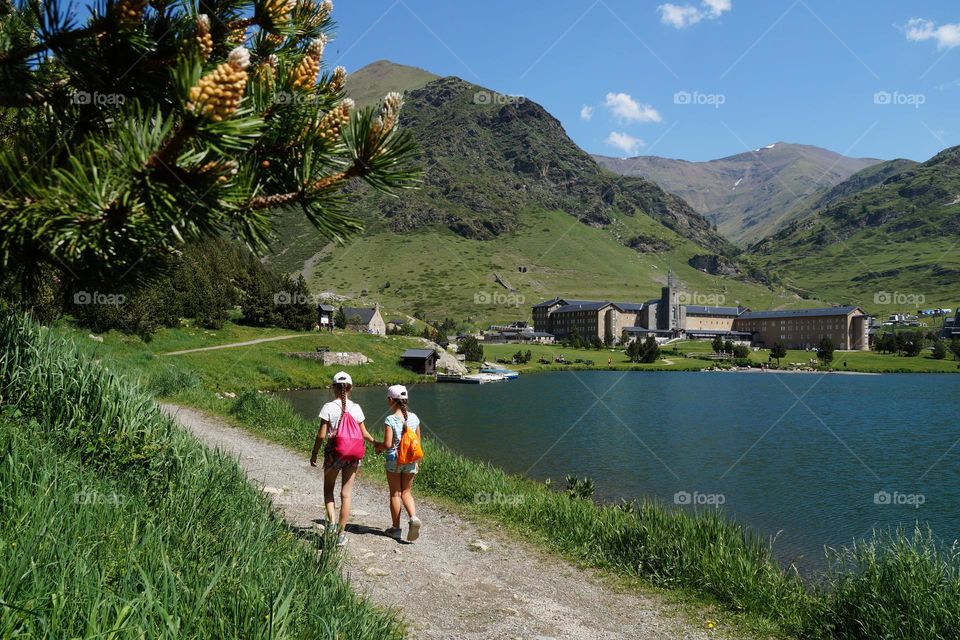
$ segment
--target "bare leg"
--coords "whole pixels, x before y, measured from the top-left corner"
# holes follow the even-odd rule
[[[334,495],[336,482],[339,471],[336,469],[324,470],[324,497],[327,516],[327,520],[328,526],[335,522],[335,506]]]
[[[389,488],[389,504],[392,523],[392,527],[396,529],[400,527],[401,508],[401,473],[386,472]]]
[[[401,498],[403,505],[406,509],[408,515],[411,519],[416,518],[416,508],[412,492],[412,487],[416,474],[407,473],[399,474],[401,477]],[[399,523],[399,514],[397,521]]]
[[[342,470],[341,499],[341,505],[339,521],[340,532],[344,530],[350,515],[352,496],[352,488],[353,482],[357,469],[356,467],[347,467]]]

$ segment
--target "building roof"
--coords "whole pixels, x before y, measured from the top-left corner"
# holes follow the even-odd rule
[[[436,355],[435,351],[431,349],[407,349],[401,356],[402,359],[426,359]]]
[[[399,319],[393,319],[388,322],[388,324],[400,325],[407,324],[408,320],[401,319],[397,318]]]
[[[642,311],[644,307],[644,303],[629,303],[613,302],[612,304],[617,307],[620,311],[627,312],[638,312]]]
[[[318,305],[320,310],[327,312],[334,312],[336,308],[332,305],[326,304],[321,304],[319,305]]]
[[[751,332],[733,331],[707,330],[687,330],[686,332],[688,336],[725,336],[738,337],[751,338],[753,334]]]
[[[739,307],[705,306],[692,305],[686,305],[686,315],[705,316],[738,316],[747,310]]]
[[[854,311],[864,312],[858,306],[841,306],[834,307],[792,310],[767,311],[753,312],[749,311],[739,316],[743,319],[767,319],[784,318],[807,317],[840,316],[845,316]]]
[[[563,306],[570,305],[592,304],[598,301],[583,300],[566,298],[555,297],[553,299],[539,303],[533,306],[533,308],[547,308],[559,304]]]
[[[369,324],[372,320],[376,312],[376,308],[364,308],[344,307],[343,310],[348,323],[352,323],[352,320],[355,316],[360,318],[361,323],[365,324]]]
[[[579,311],[598,311],[612,304],[608,302],[578,301],[575,303],[568,304],[557,309],[552,313],[556,314],[571,313]]]
[[[644,327],[639,327],[636,326],[632,327],[624,327],[621,332],[630,333],[641,333],[666,334],[670,334],[673,332],[669,330],[664,330],[652,329]]]

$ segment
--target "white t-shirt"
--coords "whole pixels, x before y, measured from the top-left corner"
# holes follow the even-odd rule
[[[336,433],[342,413],[340,400],[334,400],[323,405],[319,414],[320,419],[328,421],[330,425],[328,432],[328,436],[332,436]],[[363,423],[366,418],[360,406],[348,399],[346,402],[347,411],[351,414],[358,423]]]

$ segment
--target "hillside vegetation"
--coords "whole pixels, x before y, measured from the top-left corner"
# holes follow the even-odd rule
[[[858,175],[835,189],[838,197],[829,197],[815,215],[796,221],[780,232],[750,248],[749,259],[759,268],[776,274],[789,286],[829,299],[857,301],[878,312],[916,308],[920,306],[956,306],[960,276],[960,147],[953,147],[920,165],[901,160],[878,167],[874,174]]]
[[[422,188],[397,200],[359,189],[353,193],[352,212],[366,223],[366,233],[342,246],[327,244],[294,213],[283,214],[277,226],[280,236],[270,263],[285,271],[303,271],[315,291],[332,290],[351,297],[376,299],[406,312],[420,306],[431,312],[462,317],[506,318],[527,317],[529,304],[556,294],[636,300],[657,296],[670,268],[693,290],[763,307],[795,303],[795,296],[776,297],[767,288],[738,277],[715,277],[687,264],[695,256],[730,255],[734,247],[712,230],[711,224],[682,200],[644,179],[617,176],[602,169],[569,139],[558,121],[535,102],[500,95],[457,78],[441,78],[408,93],[401,124],[412,132],[421,149],[419,161],[425,172]],[[378,64],[373,71],[358,71],[358,85],[401,86]],[[402,78],[410,73],[405,67],[398,72]]]
[[[752,243],[779,229],[788,219],[785,215],[803,199],[816,196],[843,181],[855,173],[881,161],[867,158],[851,158],[814,146],[778,142],[767,147],[707,162],[693,162],[650,156],[628,158],[594,157],[603,166],[622,175],[640,176],[652,180],[669,192],[684,198],[695,209],[717,225],[718,232],[737,244],[746,245]]]

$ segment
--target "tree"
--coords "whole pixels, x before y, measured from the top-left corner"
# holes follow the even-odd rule
[[[466,360],[472,362],[484,362],[484,354],[483,347],[474,336],[464,336],[459,343],[458,351],[463,354]]]
[[[915,357],[920,355],[925,347],[926,341],[922,331],[914,331],[916,332],[904,333],[903,338],[902,351],[905,356],[911,357]]]
[[[714,353],[719,353],[723,351],[724,347],[724,342],[721,336],[718,335],[712,340],[711,345]]]
[[[934,340],[932,351],[932,357],[937,360],[942,360],[946,358],[947,354],[947,348],[945,342],[938,338]]]
[[[640,351],[639,358],[640,362],[649,364],[655,362],[660,357],[659,348],[653,335],[649,335],[643,344]]]
[[[955,360],[960,360],[960,338],[953,338],[950,343],[949,349],[953,356]]]
[[[567,340],[571,348],[578,349],[585,348],[586,345],[580,332],[577,327],[573,327],[567,336]]]
[[[603,342],[604,347],[609,349],[609,348],[613,347],[614,343],[614,338],[613,334],[608,332],[605,336]]]
[[[745,359],[749,358],[750,354],[750,348],[744,345],[735,345],[733,349],[733,354],[736,359]]]
[[[594,336],[592,340],[592,346],[594,350],[602,350],[604,347],[604,341],[598,336]]]
[[[727,353],[732,353],[734,349],[734,345],[732,341],[730,340],[725,340],[723,350]]]
[[[642,345],[639,341],[639,339],[635,339],[629,343],[626,350],[626,354],[630,362],[639,362],[642,346]]]
[[[821,362],[825,365],[829,364],[834,359],[835,346],[832,340],[829,336],[824,336],[819,342],[817,350],[817,355]]]
[[[285,277],[284,290],[275,296],[275,303],[277,307],[276,314],[280,319],[280,324],[285,328],[304,331],[312,329],[316,322],[316,313],[310,292],[301,273],[295,281]]]
[[[531,350],[528,349],[524,354],[523,361],[525,363],[529,363],[532,359],[533,355]]]
[[[776,341],[772,346],[769,356],[777,360],[777,366],[781,365],[779,361],[787,356],[787,350],[785,344],[780,341]]]
[[[334,324],[336,328],[343,329],[347,328],[348,320],[345,313],[344,307],[340,306],[337,311],[334,317]]]
[[[898,350],[897,342],[896,338],[892,332],[884,332],[876,342],[875,349],[881,353],[896,353]]]
[[[322,73],[324,49],[333,26],[330,1],[225,0],[212,3],[173,3],[160,0],[114,0],[87,4],[80,20],[63,0],[7,2],[0,9],[0,103],[7,128],[0,149],[0,265],[29,265],[22,277],[34,280],[46,265],[61,265],[83,278],[106,282],[149,272],[190,241],[233,234],[256,250],[265,251],[271,234],[274,209],[296,206],[324,236],[335,239],[360,230],[360,222],[346,216],[344,188],[358,179],[385,193],[416,186],[417,173],[412,167],[415,146],[410,133],[397,127],[403,96],[389,93],[378,107],[358,108],[344,94],[346,72],[341,68]]]

